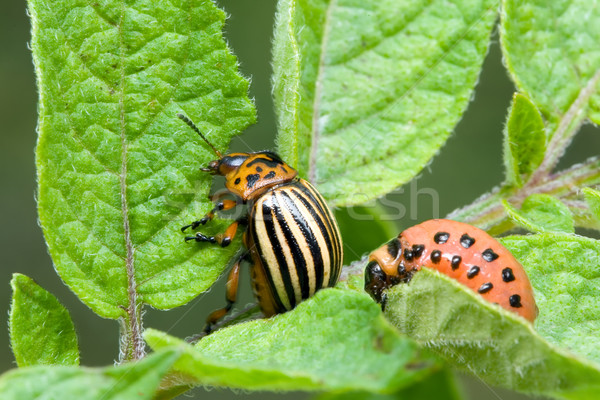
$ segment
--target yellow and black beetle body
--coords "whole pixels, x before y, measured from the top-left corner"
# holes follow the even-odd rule
[[[193,129],[213,148],[219,159],[211,162],[203,171],[225,177],[226,194],[234,195],[248,206],[248,214],[232,223],[224,233],[210,238],[199,232],[192,236],[186,237],[186,241],[210,242],[228,246],[240,225],[248,226],[243,238],[244,250],[233,265],[228,277],[226,293],[227,305],[223,308],[215,311],[207,318],[206,333],[210,333],[216,323],[228,313],[236,299],[241,261],[250,261],[252,286],[262,312],[267,317],[293,309],[297,304],[313,295],[319,289],[333,286],[337,283],[341,270],[343,256],[341,238],[336,222],[324,199],[310,183],[298,177],[297,172],[272,152],[234,153],[223,156],[209,143],[191,121],[182,115],[177,115]],[[190,227],[194,229],[214,218],[217,211],[231,209],[239,203],[235,200],[220,200],[220,196],[212,196],[217,206],[201,219],[183,227],[182,232]]]

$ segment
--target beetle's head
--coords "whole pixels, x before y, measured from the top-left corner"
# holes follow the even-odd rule
[[[207,166],[201,169],[202,171],[207,172],[213,175],[219,175],[226,176],[231,172],[236,170],[248,159],[249,155],[248,153],[232,153],[224,156],[219,159],[211,161]]]

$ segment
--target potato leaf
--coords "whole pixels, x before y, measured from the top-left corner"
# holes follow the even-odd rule
[[[137,319],[136,313],[144,303],[163,309],[182,305],[214,283],[240,242],[225,249],[184,242],[180,227],[200,217],[212,207],[207,197],[212,178],[198,170],[217,157],[199,137],[175,116],[181,111],[193,119],[219,150],[225,150],[232,136],[255,120],[254,108],[247,96],[248,84],[237,72],[237,62],[221,36],[225,14],[209,0],[197,0],[137,2],[129,0],[111,0],[92,2],[85,0],[66,0],[54,1],[30,0],[29,7],[33,25],[32,46],[40,96],[39,137],[37,153],[39,216],[54,264],[62,279],[86,304],[102,317]]]
[[[179,355],[176,351],[169,350],[150,356],[142,361],[129,363],[118,367],[96,368],[83,368],[72,366],[35,366],[12,370],[0,376],[0,397],[4,400],[14,400],[33,399],[56,400],[74,399],[83,400],[110,400],[153,399],[162,378]]]
[[[79,365],[78,341],[74,326],[68,311],[53,295],[39,286],[30,278],[21,274],[14,274],[10,284],[13,291],[9,322],[9,327],[12,350],[19,367],[38,365]]]
[[[535,194],[526,198],[522,205],[520,210],[515,208],[505,201],[503,203],[508,216],[518,225],[532,232],[555,232],[574,233],[574,222],[572,213],[567,206],[555,197],[545,194]]]
[[[367,2],[355,0],[282,0],[278,5],[273,54],[274,94],[279,124],[278,141],[280,154],[299,168],[300,174],[314,183],[327,199],[340,206],[354,205],[381,196],[413,178],[430,160],[444,143],[463,113],[471,97],[489,41],[489,36],[496,17],[497,2],[493,0],[420,2],[392,0]]]
[[[382,318],[380,308],[364,293],[335,289],[320,290],[313,298],[303,302],[292,311],[271,318],[242,323],[222,329],[202,339],[193,347],[165,333],[150,329],[145,332],[145,338],[152,348],[159,349],[170,346],[176,346],[184,352],[182,357],[175,365],[175,371],[183,377],[182,384],[220,386],[253,390],[334,390],[338,391],[361,390],[388,392],[404,387],[420,379],[429,373],[436,363],[431,357],[421,352],[413,341],[401,336]]]

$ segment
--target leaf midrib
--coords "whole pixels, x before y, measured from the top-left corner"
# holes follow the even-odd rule
[[[119,99],[121,151],[121,173],[119,174],[121,198],[121,204],[126,252],[125,262],[127,277],[127,295],[128,303],[125,309],[127,316],[127,331],[122,333],[126,338],[126,342],[123,346],[121,353],[126,352],[122,357],[126,359],[139,359],[143,357],[144,353],[144,348],[143,341],[140,330],[141,324],[141,316],[138,317],[137,296],[137,292],[134,263],[134,248],[131,239],[131,235],[127,195],[127,178],[128,146],[126,134],[125,113],[125,92],[124,88],[125,82],[125,47],[123,29],[126,8],[124,0],[121,0],[121,7],[119,21],[117,28],[119,37],[119,58],[120,62],[119,69],[120,76],[119,95]]]

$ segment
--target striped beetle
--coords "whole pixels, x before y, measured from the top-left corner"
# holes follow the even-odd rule
[[[221,198],[230,194],[241,199],[243,204],[248,204],[248,213],[235,221],[221,234],[210,237],[198,232],[193,236],[185,237],[186,241],[217,243],[224,247],[230,244],[240,225],[247,227],[243,237],[244,250],[233,264],[226,283],[226,306],[213,312],[208,316],[204,333],[208,334],[213,330],[217,322],[228,314],[236,300],[241,262],[245,260],[250,263],[252,288],[262,313],[267,317],[290,310],[303,300],[308,298],[321,288],[332,287],[337,283],[341,271],[343,255],[341,238],[337,224],[324,199],[310,183],[298,177],[297,172],[272,152],[234,153],[223,156],[204,136],[191,120],[182,114],[178,114],[179,118],[189,125],[214,151],[218,158],[201,170],[210,174],[224,176],[227,192],[209,198],[216,203],[214,208],[202,218],[180,229],[184,231],[189,228],[195,229],[213,219],[218,211],[232,209],[239,203],[235,200]]]

